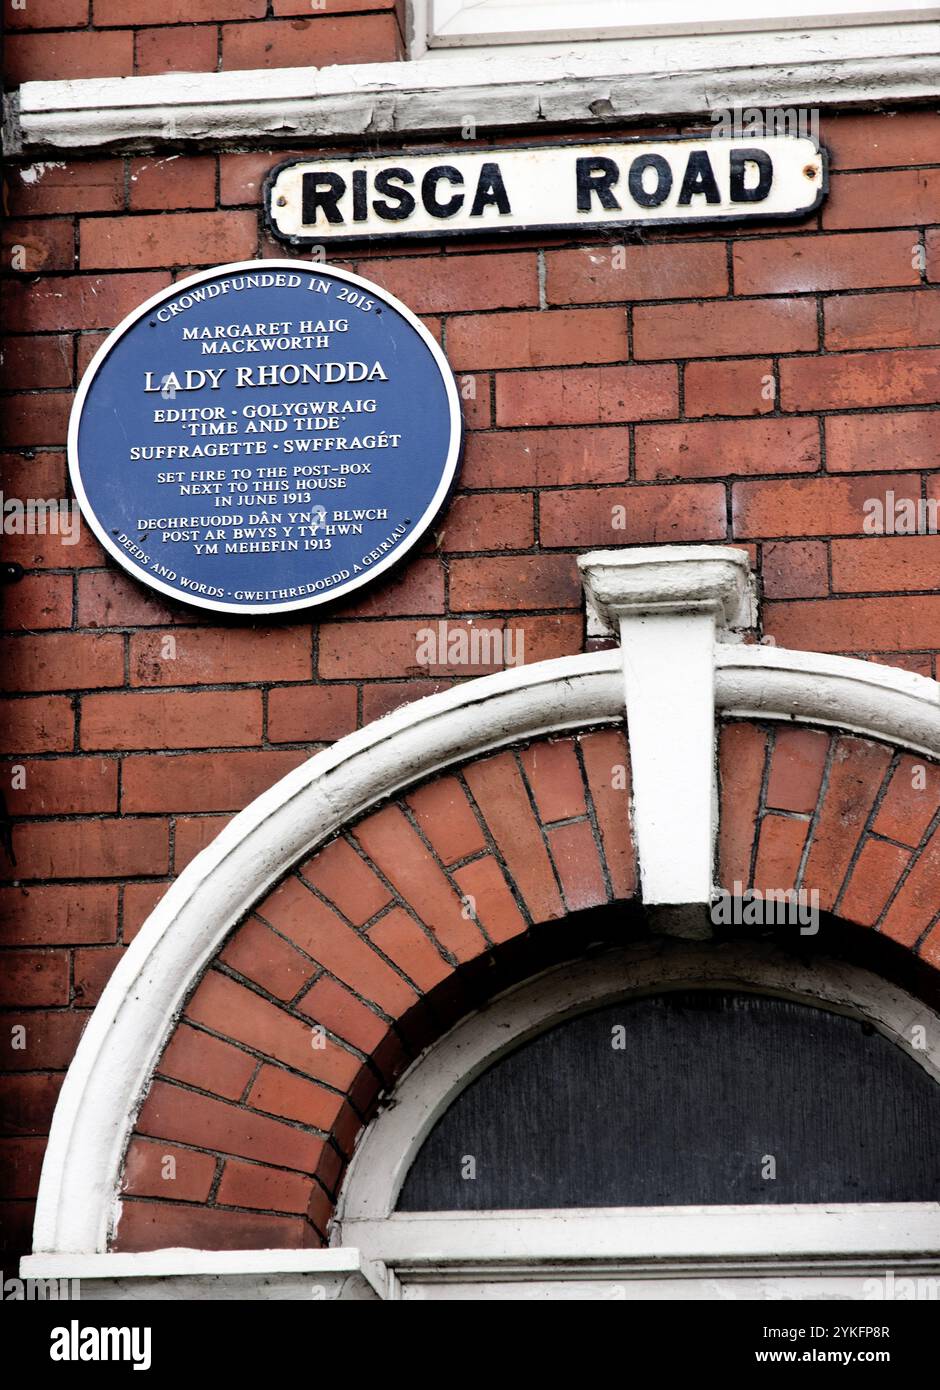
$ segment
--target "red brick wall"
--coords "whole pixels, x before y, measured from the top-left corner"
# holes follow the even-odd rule
[[[395,61],[403,56],[404,0],[29,0],[18,10],[6,0],[3,7],[7,30],[4,70],[8,87],[25,81],[217,71]]]
[[[418,555],[354,602],[313,617],[252,627],[162,602],[119,573],[87,533],[72,549],[47,536],[4,537],[4,558],[24,565],[25,578],[3,588],[2,745],[6,831],[0,842],[11,884],[0,892],[0,941],[7,950],[3,1051],[17,1075],[0,1079],[5,1148],[16,1160],[8,1219],[21,1244],[55,1095],[83,1024],[115,962],[169,882],[234,812],[318,747],[404,702],[480,670],[418,667],[415,634],[430,621],[505,627],[524,634],[527,662],[583,650],[585,639],[576,552],[599,545],[711,541],[747,545],[763,587],[765,632],[788,647],[848,652],[935,675],[940,642],[939,537],[865,537],[862,504],[872,496],[940,496],[940,116],[930,110],[891,115],[830,115],[821,133],[833,156],[832,194],[818,215],[800,225],[658,230],[626,246],[622,266],[609,237],[404,245],[394,251],[358,251],[341,262],[406,299],[441,340],[462,382],[469,438],[459,493]],[[9,166],[4,254],[4,405],[0,486],[7,497],[65,497],[65,431],[75,384],[101,337],[141,300],[198,265],[287,252],[261,230],[259,181],[285,150],[193,153],[172,150]],[[68,6],[31,3],[24,15],[51,28],[12,34],[8,53],[36,76],[94,71],[48,55],[68,39],[105,63],[112,43],[123,47],[115,71],[130,72],[135,47],[198,39],[203,27],[155,23],[156,4],[96,5],[98,30],[53,28]],[[271,39],[270,61],[311,61],[275,36],[297,20],[279,3],[272,18],[253,17],[250,0],[190,6],[228,62]],[[314,35],[365,23],[354,5],[303,21]],[[28,1021],[28,1054],[10,1053],[10,1022]],[[367,24],[395,26],[392,7],[373,4]],[[76,2],[74,24],[85,24],[88,6]],[[886,850],[864,850],[885,871]]]

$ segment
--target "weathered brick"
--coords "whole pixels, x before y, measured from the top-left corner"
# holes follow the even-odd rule
[[[732,892],[736,882],[746,887],[751,883],[750,865],[765,765],[767,736],[761,729],[749,723],[728,723],[721,730],[719,744],[719,767],[721,812],[719,824],[719,882]]]
[[[833,592],[853,592],[931,590],[936,589],[940,552],[940,535],[921,535],[894,537],[875,537],[862,540],[834,540],[831,545]]]
[[[312,659],[309,628],[260,628],[188,629],[169,633],[149,632],[137,633],[131,640],[131,684],[138,686],[202,685],[310,680]]]
[[[107,219],[82,219],[79,224],[80,262],[83,268],[111,270],[171,266],[211,265],[220,262],[252,259],[257,249],[257,220],[253,213],[226,212],[165,212]]]
[[[0,344],[3,363],[3,388],[13,391],[38,390],[72,385],[72,340],[66,335],[5,337]]]
[[[124,205],[124,164],[120,157],[98,160],[51,161],[16,166],[10,169],[8,185],[11,214],[15,216],[37,216],[45,214],[69,214],[98,211],[106,212],[119,211]]]
[[[229,1100],[236,1100],[241,1097],[258,1066],[256,1059],[230,1044],[180,1022],[174,1030],[157,1066],[157,1074],[189,1084]]]
[[[784,541],[765,544],[762,548],[761,570],[764,596],[769,599],[802,598],[825,596],[829,592],[828,547],[824,541]]]
[[[503,753],[472,764],[465,769],[466,781],[522,897],[535,922],[562,916],[564,908],[546,848],[534,817],[520,773],[511,754]]]
[[[816,307],[812,300],[779,298],[769,301],[671,304],[636,308],[633,315],[635,356],[639,359],[695,358],[812,351],[819,347]]]
[[[769,358],[742,360],[692,361],[685,367],[684,380],[685,413],[689,416],[745,416],[772,413],[776,407],[777,386],[774,365]]]
[[[860,174],[835,174],[830,181],[829,195],[822,209],[822,226],[827,229],[912,226],[919,226],[940,221],[940,168],[922,168],[882,172],[867,171]]]
[[[505,611],[536,609],[581,608],[582,589],[574,556],[539,555],[518,557],[455,559],[450,564],[450,605],[453,612]]]
[[[940,349],[912,349],[907,351],[847,353],[832,356],[783,359],[780,364],[781,407],[786,410],[832,410],[900,405],[921,405],[940,402]]]
[[[268,698],[268,737],[272,743],[333,741],[354,730],[357,723],[357,688],[353,685],[305,685],[272,689]]]
[[[157,28],[139,29],[135,31],[135,74],[139,76],[148,75],[160,75],[173,72],[211,72],[216,70],[219,38],[217,27],[207,24],[196,26],[188,25],[171,28]]]
[[[547,298],[552,304],[622,302],[720,296],[728,292],[727,268],[723,244],[670,244],[657,245],[580,248],[576,250],[551,251],[546,254]]]
[[[919,283],[919,273],[912,263],[910,232],[892,231],[863,234],[839,233],[821,235],[779,236],[768,242],[758,238],[737,242],[733,248],[733,268],[735,293],[739,295],[784,294],[908,285]]]
[[[534,509],[532,496],[518,493],[496,494],[458,496],[449,507],[440,532],[441,549],[445,553],[473,552],[480,550],[528,549],[534,543]],[[424,612],[443,611],[443,606],[439,609],[424,608]]]
[[[424,786],[409,793],[406,799],[423,833],[443,862],[449,864],[481,852],[486,846],[485,836],[459,781],[454,776],[439,776]]]
[[[866,502],[883,492],[882,484],[869,477],[810,479],[795,478],[781,481],[735,483],[733,490],[734,535],[742,537],[755,536],[824,536],[862,533],[869,512],[865,507]],[[919,479],[901,475],[890,479],[887,486],[895,492],[897,498],[917,498],[919,494]]]
[[[215,204],[216,161],[213,155],[177,156],[151,156],[132,159],[129,165],[129,208],[133,211],[150,210],[213,208]]]
[[[168,825],[162,818],[124,818],[72,821],[42,821],[19,824],[13,831],[18,877],[28,879],[115,878],[166,874],[169,862]]]
[[[39,885],[28,887],[0,887],[0,942],[5,945],[48,945],[81,944],[115,941],[117,929],[117,887],[113,885],[92,885],[72,884],[67,886]]]
[[[489,434],[471,433],[467,435],[465,456],[461,476],[461,487],[468,488],[537,486],[544,487],[625,482],[629,472],[629,431],[626,425],[565,429],[516,430]]]
[[[354,925],[361,926],[391,901],[392,894],[347,840],[338,837],[299,868],[299,872],[307,881],[334,904]]]
[[[540,542],[547,547],[615,546],[655,541],[659,543],[719,540],[726,536],[725,492],[721,484],[711,484],[593,489],[543,493],[540,505]]]
[[[935,596],[897,598],[820,600],[810,603],[795,602],[774,603],[765,607],[764,627],[779,645],[804,650],[863,653],[918,651],[940,647],[940,606]]]
[[[704,421],[699,423],[636,427],[636,471],[638,479],[649,480],[774,473],[815,472],[820,466],[819,426],[814,418],[790,420],[776,418],[750,421]]]
[[[562,364],[600,363],[622,361],[628,356],[626,313],[620,309],[557,310],[458,316],[449,323],[447,334],[447,356],[455,371],[484,368],[540,367]]]
[[[70,80],[90,78],[131,76],[133,69],[133,34],[129,29],[105,34],[91,31],[26,33],[8,35],[4,47],[5,72],[8,86],[17,86],[25,81],[48,80]]]
[[[89,749],[134,749],[151,750],[251,746],[260,742],[262,723],[262,697],[260,691],[198,691],[180,692],[122,692],[118,694],[85,696],[82,702],[80,732],[82,747]],[[174,803],[173,809],[182,809],[181,804]]]
[[[462,961],[472,959],[483,950],[483,942],[475,926],[463,913],[459,898],[434,859],[399,808],[391,806],[370,816],[355,828],[355,838],[372,860],[443,946]]]
[[[78,329],[112,328],[143,301],[170,284],[169,272],[159,271],[153,273],[46,277],[28,285],[9,283],[5,291],[5,329],[9,332],[38,332]]]
[[[115,812],[117,808],[118,768],[116,760],[86,756],[36,760],[23,763],[23,787],[11,782],[5,792],[8,811],[15,816],[79,815],[100,812]]]
[[[307,759],[304,750],[252,750],[232,750],[221,757],[212,753],[181,754],[174,757],[170,776],[164,754],[132,756],[124,760],[121,803],[123,812],[154,812],[239,810]]]
[[[825,423],[827,470],[834,472],[868,472],[893,469],[910,470],[921,468],[933,469],[940,450],[940,412],[932,410],[827,417]]]
[[[832,350],[927,346],[940,343],[940,290],[916,290],[829,297],[824,302],[825,328],[825,346]]]
[[[0,677],[0,689],[24,691],[50,691],[121,685],[123,681],[123,641],[118,635],[52,633],[38,636],[24,635],[6,639],[5,659]]]
[[[122,1191],[138,1196],[146,1196],[177,1201],[206,1202],[216,1173],[217,1161],[214,1156],[163,1142],[134,1137],[129,1145],[125,1163]]]
[[[27,1007],[62,1005],[69,1003],[70,985],[69,953],[63,950],[39,949],[5,950],[3,957],[4,970],[0,975],[0,1005]]]
[[[71,701],[66,697],[42,696],[33,698],[0,701],[0,752],[20,754],[69,750],[73,744],[75,719]]]
[[[829,746],[829,735],[816,731],[797,728],[782,728],[776,734],[771,761],[766,796],[766,806],[771,809],[809,814],[815,809],[821,787]]]
[[[97,1004],[106,985],[123,954],[125,947],[121,945],[80,948],[74,952],[73,967],[73,990],[77,1007],[92,1008]]]
[[[537,307],[539,300],[537,261],[534,252],[508,252],[499,254],[404,257],[385,260],[371,260],[357,269],[369,279],[399,298],[417,313],[449,313],[498,308]]]
[[[334,19],[327,16],[281,21],[268,19],[264,24],[227,24],[222,26],[222,69],[228,70],[307,66],[324,67],[335,64],[392,62],[401,57],[401,38],[394,16],[386,13]]]
[[[75,262],[74,222],[72,218],[60,217],[53,219],[38,219],[6,221],[1,240],[4,267],[33,277],[39,273],[73,269]]]
[[[670,417],[677,413],[678,403],[676,372],[673,366],[630,366],[590,367],[530,372],[498,373],[496,379],[497,423],[502,426],[529,425],[598,424]]]

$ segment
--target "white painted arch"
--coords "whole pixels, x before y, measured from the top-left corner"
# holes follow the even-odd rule
[[[399,710],[317,754],[250,804],[179,876],[123,956],[87,1026],[60,1093],[41,1178],[34,1231],[35,1253],[88,1254],[105,1252],[116,1209],[123,1152],[149,1078],[190,989],[231,930],[289,869],[377,802],[447,768],[515,742],[624,720],[624,663],[632,659],[629,650],[610,650],[542,662],[470,681]],[[720,642],[714,646],[714,705],[710,684],[702,689],[712,715],[792,719],[850,730],[940,759],[940,684],[911,673],[847,658]],[[642,870],[659,860],[659,873],[644,874],[644,884],[658,881],[667,862],[675,864],[675,836],[648,835],[638,843]],[[663,720],[657,737],[668,765],[673,732]],[[657,701],[661,691],[639,683],[635,699]],[[669,604],[680,637],[684,618],[670,591]],[[692,901],[708,901],[712,885],[705,879]],[[643,889],[645,902],[671,901]],[[714,560],[715,547],[701,547],[702,555]],[[645,560],[656,560],[656,551],[644,550]]]

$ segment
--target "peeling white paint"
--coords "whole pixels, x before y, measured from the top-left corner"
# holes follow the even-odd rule
[[[23,183],[30,185],[38,183],[50,169],[62,169],[66,168],[65,162],[51,161],[42,163],[37,163],[19,170],[20,177]]]

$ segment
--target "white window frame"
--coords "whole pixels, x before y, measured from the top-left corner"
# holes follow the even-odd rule
[[[938,17],[940,10],[925,0],[777,0],[759,7],[754,0],[712,0],[706,11],[693,0],[670,0],[666,16],[663,0],[651,7],[647,0],[412,0],[414,29],[419,48],[475,47],[484,45],[619,39],[689,34],[768,31],[798,28],[828,28],[866,24],[909,22]]]
[[[868,1021],[940,1082],[940,1019],[922,1002],[875,975],[844,963],[819,959],[805,965],[765,942],[727,947],[660,940],[554,969],[510,991],[455,1028],[417,1060],[395,1090],[394,1103],[374,1120],[356,1149],[338,1203],[332,1246],[356,1250],[374,1269],[385,1269],[386,1297],[404,1299],[532,1297],[717,1298],[875,1297],[865,1280],[940,1277],[940,1206],[936,1203],[758,1205],[404,1213],[395,1210],[400,1188],[429,1131],[460,1092],[503,1055],[562,1020],[619,999],[690,987],[729,988],[788,998]],[[910,1047],[917,1024],[925,1028],[926,1051]]]

